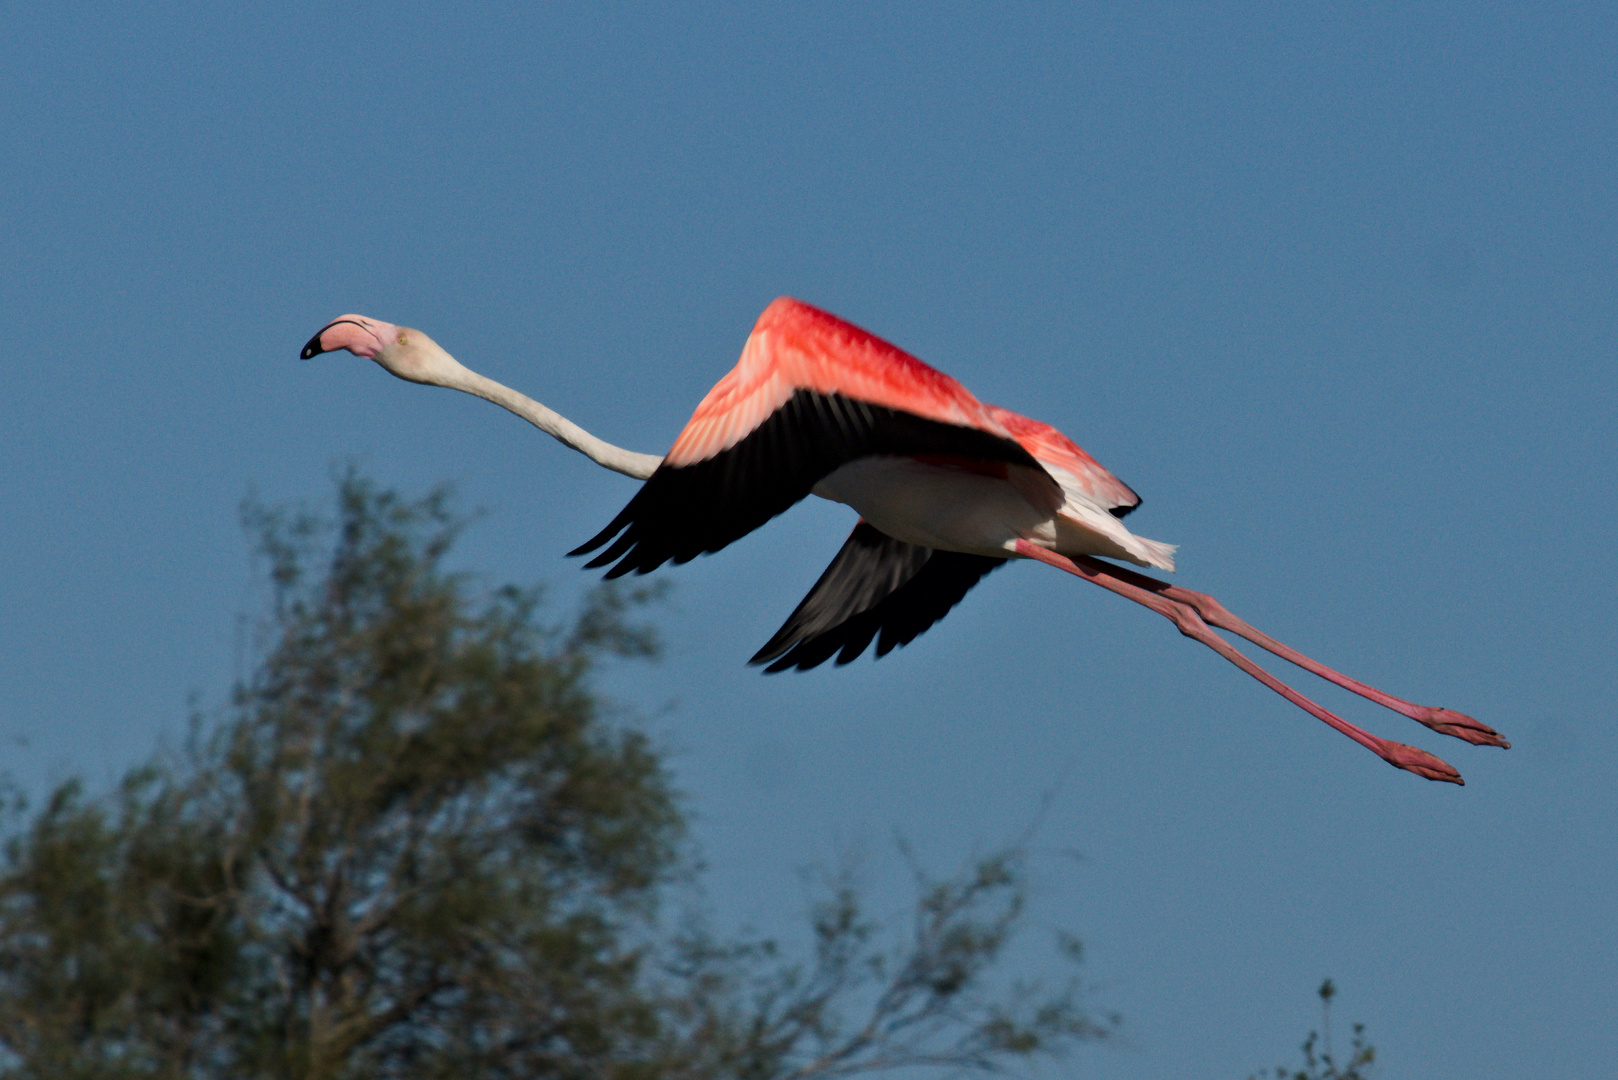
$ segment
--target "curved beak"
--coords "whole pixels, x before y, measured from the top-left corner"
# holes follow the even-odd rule
[[[304,345],[300,353],[300,358],[306,360],[325,352],[346,349],[359,355],[371,357],[382,347],[383,343],[370,322],[359,316],[345,315],[327,324]]]

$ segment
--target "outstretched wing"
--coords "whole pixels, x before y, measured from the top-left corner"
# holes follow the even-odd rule
[[[767,672],[814,668],[837,654],[837,664],[852,662],[876,638],[876,657],[884,656],[895,647],[906,645],[946,615],[979,580],[1008,560],[991,557],[936,550],[892,539],[862,520],[819,580],[768,643],[749,662],[756,665],[768,663]]]
[[[992,461],[1023,467],[1060,498],[1058,485],[992,412],[955,381],[891,345],[830,314],[788,298],[780,298],[761,314],[736,366],[706,396],[656,472],[604,530],[569,554],[585,554],[608,544],[587,566],[613,565],[607,577],[650,571],[669,559],[679,563],[722,548],[807,496],[817,482],[851,460],[874,455],[940,455]]]

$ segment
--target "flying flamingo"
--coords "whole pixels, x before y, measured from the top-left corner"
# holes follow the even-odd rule
[[[1300,667],[1440,732],[1477,745],[1509,746],[1492,728],[1455,711],[1414,705],[1336,672],[1254,629],[1212,598],[1109,563],[1100,557],[1173,571],[1173,546],[1133,535],[1121,520],[1141,503],[1139,497],[1057,429],[978,400],[956,381],[850,323],[792,298],[780,298],[761,314],[735,367],[712,388],[664,458],[621,449],[596,438],[536,401],[469,370],[421,332],[352,314],[335,319],[308,341],[301,357],[345,349],[408,381],[457,389],[497,403],[606,467],[646,482],[611,523],[571,555],[601,551],[589,563],[612,578],[719,551],[811,493],[852,506],[862,517],[833,561],[787,621],[751,660],[772,672],[856,659],[875,638],[877,657],[911,641],[939,620],[985,575],[1014,557],[1038,560],[1142,604],[1293,703],[1395,766],[1429,779],[1464,783],[1456,769],[1424,750],[1372,735],[1311,701],[1254,663],[1211,628],[1228,630]]]

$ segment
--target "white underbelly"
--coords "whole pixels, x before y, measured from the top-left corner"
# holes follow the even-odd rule
[[[1057,538],[1054,516],[1033,506],[1009,480],[960,469],[922,463],[907,457],[866,457],[844,465],[820,481],[812,490],[819,496],[851,506],[868,522],[894,539],[937,549],[987,555],[1007,555],[1021,537],[1049,546]]]
[[[1059,498],[1040,507],[1049,478],[1009,466],[1011,479],[894,456],[861,458],[839,468],[815,485],[813,494],[852,506],[868,523],[895,539],[935,549],[1002,557],[1012,555],[1020,538],[1068,556],[1096,555],[1172,571],[1174,546],[1134,536],[1119,519],[1067,489],[1065,502]]]

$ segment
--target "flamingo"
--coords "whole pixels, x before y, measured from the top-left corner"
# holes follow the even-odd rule
[[[308,340],[301,356],[345,349],[408,381],[460,390],[499,404],[601,465],[645,482],[611,523],[569,555],[597,554],[585,565],[613,578],[718,551],[811,494],[852,506],[861,517],[836,557],[784,624],[750,660],[770,672],[852,661],[874,641],[877,658],[910,642],[946,615],[983,577],[1014,558],[1040,561],[1145,606],[1291,702],[1395,766],[1431,780],[1464,783],[1456,769],[1427,751],[1373,735],[1315,703],[1264,670],[1214,630],[1226,630],[1316,675],[1440,732],[1475,745],[1510,746],[1491,727],[1453,710],[1415,705],[1334,671],[1253,628],[1211,597],[1126,568],[1119,561],[1173,572],[1175,546],[1133,535],[1122,520],[1141,504],[1138,496],[1058,429],[978,400],[959,383],[887,342],[825,311],[783,296],[760,315],[735,367],[709,391],[664,457],[630,451],[600,440],[541,404],[466,368],[422,332],[357,315],[341,315]]]

